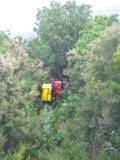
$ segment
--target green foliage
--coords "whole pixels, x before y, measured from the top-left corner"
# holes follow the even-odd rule
[[[120,129],[118,129],[118,131],[113,135],[112,140],[115,146],[119,149],[120,147]]]
[[[72,92],[80,92],[80,88],[84,85],[84,82],[81,77],[81,73],[82,69],[81,67],[84,62],[85,61],[83,56],[79,54],[78,53],[76,49],[72,49],[74,50],[68,52],[67,55],[67,60],[68,64],[66,69],[64,70],[64,74],[68,76],[69,76],[69,78],[71,86]]]
[[[10,40],[8,34],[0,31],[0,52],[5,54],[0,54],[0,158],[6,160],[80,160],[119,160],[120,158],[120,103],[120,53],[119,49],[120,43],[120,23],[111,24],[118,21],[117,15],[107,16],[98,16],[91,20],[91,11],[89,5],[83,5],[79,6],[74,2],[67,2],[63,5],[57,2],[51,2],[50,7],[46,7],[38,11],[37,16],[37,22],[35,26],[37,37],[28,41],[27,47],[29,54],[19,45],[26,46],[22,37],[16,37],[17,44]],[[64,73],[69,77],[70,85],[66,85],[62,95],[62,100],[55,102],[51,109],[45,109],[41,101],[39,103],[35,103],[35,98],[37,95],[37,88],[48,80],[48,73],[51,68],[54,77],[60,78],[63,73],[63,69],[65,68]],[[55,73],[57,69],[58,74]]]
[[[89,5],[83,5],[79,6],[74,2],[67,2],[63,5],[57,2],[51,2],[50,7],[51,8],[46,8],[46,7],[41,10],[38,10],[37,16],[37,20],[35,30],[37,34],[38,38],[39,41],[35,44],[38,46],[37,43],[39,44],[39,47],[41,47],[40,43],[41,43],[45,46],[47,45],[49,49],[49,54],[51,58],[52,56],[53,69],[51,74],[54,74],[51,76],[55,77],[60,78],[61,75],[64,67],[66,66],[66,59],[65,55],[67,51],[73,47],[77,40],[79,36],[79,31],[83,30],[84,27],[86,23],[91,16],[90,15],[91,11]],[[44,53],[41,52],[42,54],[42,58]],[[48,52],[45,53],[47,55]]]
[[[118,67],[119,65],[119,50],[118,52],[119,45],[120,31],[120,27],[119,23],[114,24],[104,32],[98,33],[101,35],[96,39],[96,38],[98,35],[94,37],[96,40],[92,39],[90,39],[95,41],[91,42],[89,41],[85,43],[90,45],[82,47],[86,50],[80,50],[82,45],[78,45],[77,48],[72,50],[67,53],[67,57],[68,65],[64,72],[65,74],[69,75],[71,85],[72,93],[73,95],[73,91],[78,93],[79,96],[83,95],[85,100],[80,109],[77,109],[77,111],[81,111],[84,116],[81,123],[83,123],[84,129],[84,135],[82,140],[87,143],[87,151],[90,155],[90,159],[119,159],[119,148],[118,144],[116,145],[116,139],[117,137],[119,142],[119,137],[116,133],[119,129],[120,120],[119,117],[119,112],[120,114],[119,107],[120,103],[119,98],[120,100],[119,93],[119,80],[120,76]],[[100,21],[103,26],[105,26],[100,30],[102,31],[106,28],[103,28],[109,24],[105,24],[103,25],[103,21]],[[107,22],[109,18],[105,18],[101,17]],[[90,35],[88,34],[83,32],[83,35]],[[98,18],[97,24],[100,19]],[[112,19],[110,22],[112,23]]]
[[[88,21],[88,22],[85,27],[84,30],[83,29],[80,33],[80,37],[77,43],[76,42],[76,47],[80,49],[85,49],[89,43],[96,39],[107,27],[112,25],[113,22],[117,22],[118,20],[118,15],[110,15],[112,16],[107,17],[109,16],[97,16],[92,20]]]
[[[80,159],[85,160],[89,159],[89,154],[87,154],[85,144],[83,141],[83,132],[84,132],[81,122],[82,122],[80,117],[79,120],[77,116],[76,115],[72,121],[66,121],[65,127],[65,131],[64,140],[62,144],[58,147],[54,147],[53,151],[49,154],[48,153],[49,158],[47,159],[62,159],[60,160],[65,159],[63,160],[68,159],[66,160],[73,159],[77,159],[75,160]]]
[[[27,80],[24,85],[25,85],[24,91],[26,92],[30,92],[32,89],[33,85],[33,81],[29,80]]]
[[[0,55],[0,105],[0,123],[1,127],[0,132],[1,136],[0,143],[0,157],[3,157],[3,159],[9,159],[7,160],[14,159],[19,159],[23,160],[24,153],[27,147],[22,144],[21,143],[27,143],[29,138],[30,119],[34,114],[35,116],[35,112],[33,112],[35,106],[34,106],[33,102],[36,95],[36,89],[34,85],[36,80],[40,78],[41,82],[47,77],[47,71],[44,70],[44,74],[39,60],[39,64],[34,61],[29,62],[29,58],[27,53],[17,44],[13,44],[11,51],[13,53],[6,53],[6,56],[2,55]],[[9,48],[11,45],[11,43],[8,43]],[[21,144],[21,148],[19,145]],[[37,84],[35,85],[38,85],[38,81]],[[20,148],[18,151],[19,146]],[[14,154],[12,153],[15,152]]]
[[[9,152],[6,158],[6,160],[23,160],[24,158],[24,154],[26,147],[26,145],[22,144],[22,146],[21,144],[19,148],[15,153],[14,155],[12,152]],[[28,160],[28,159],[27,158],[27,160]]]
[[[37,38],[35,39],[33,39],[29,40],[28,44],[28,48],[27,46],[29,53],[30,57],[34,59],[38,58],[42,59],[45,63],[46,66],[48,66],[52,64],[53,64],[54,60],[54,56],[51,56],[52,52],[49,47],[46,43],[44,43]]]
[[[103,152],[107,152],[99,157],[102,157],[99,159],[107,159],[111,158],[107,155],[112,153],[112,158],[110,159],[115,159],[115,156],[116,152],[119,152],[119,149],[115,147],[111,139],[113,135],[111,135],[119,129],[119,119],[117,113],[119,114],[119,107],[118,107],[120,103],[119,98],[119,71],[117,67],[116,69],[114,64],[115,60],[115,54],[119,45],[118,38],[119,40],[120,34],[120,25],[116,23],[117,24],[113,24],[108,30],[106,30],[98,39],[89,45],[88,51],[86,55],[86,63],[83,64],[83,68],[82,74],[85,80],[86,85],[84,86],[87,99],[86,104],[92,111],[97,112],[97,120],[101,119],[97,125],[97,128],[94,130],[94,134],[103,135],[104,135],[105,132],[105,136],[101,137],[99,141],[95,141],[100,148],[102,148]],[[100,131],[98,131],[98,127],[101,127]],[[90,131],[89,129],[89,133],[90,135]],[[101,118],[102,115],[102,120]]]
[[[16,148],[16,144],[17,146],[20,142],[24,141],[25,136],[26,137],[28,129],[27,128],[27,123],[24,112],[20,111],[17,107],[17,106],[10,104],[5,105],[4,103],[4,108],[1,108],[1,115],[0,117],[1,129],[4,133],[4,136],[6,136],[6,140],[4,144],[4,150],[5,152],[8,151],[9,148],[13,148],[12,149]]]
[[[113,56],[114,63],[115,67],[119,69],[120,67],[120,51],[118,51],[114,53]]]
[[[0,53],[4,53],[8,51],[10,49],[9,46],[10,38],[9,40],[9,35],[8,34],[10,33],[7,33],[0,31]]]
[[[97,160],[114,160],[112,156],[112,158],[109,156],[105,154],[101,154]]]

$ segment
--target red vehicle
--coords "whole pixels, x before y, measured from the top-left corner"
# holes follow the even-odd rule
[[[60,100],[61,99],[63,84],[64,86],[64,82],[59,80],[52,80],[52,86],[53,84],[55,94],[54,95],[55,99]]]

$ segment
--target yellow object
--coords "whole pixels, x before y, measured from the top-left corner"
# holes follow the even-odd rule
[[[42,101],[50,102],[52,99],[52,85],[50,84],[43,84],[42,87],[42,98],[41,96]]]

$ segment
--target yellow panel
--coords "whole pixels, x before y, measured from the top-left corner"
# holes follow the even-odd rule
[[[51,101],[52,99],[52,94],[51,96],[52,92],[51,94],[52,90],[52,88],[51,84],[49,85],[44,84],[42,87],[42,98],[41,96],[42,101]]]
[[[42,88],[48,88],[52,89],[52,85],[50,84],[44,84],[43,83]]]

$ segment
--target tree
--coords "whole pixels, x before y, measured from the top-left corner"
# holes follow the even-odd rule
[[[117,22],[118,20],[118,15],[112,15],[110,16],[97,16],[93,19],[92,19],[89,21],[88,22],[85,27],[81,32],[80,30],[80,34],[78,42],[76,43],[76,47],[81,50],[81,49],[85,49],[89,43],[90,43],[94,40],[108,27],[112,25],[112,23]]]
[[[87,99],[86,98],[86,102],[85,106],[86,106],[93,112],[97,114],[97,120],[99,123],[97,124],[97,128],[93,132],[95,135],[94,140],[94,144],[97,144],[99,150],[100,150],[104,153],[102,154],[112,155],[114,160],[116,156],[119,157],[119,149],[118,144],[114,141],[111,140],[116,138],[120,139],[117,133],[119,132],[120,118],[119,119],[120,110],[119,106],[120,104],[119,89],[120,85],[119,80],[120,76],[118,58],[119,60],[119,48],[120,42],[119,44],[120,32],[120,25],[119,23],[115,23],[109,28],[105,31],[93,42],[88,46],[88,48],[87,52],[85,56],[87,61],[83,64],[82,69],[82,74],[84,78],[86,84],[84,87],[85,94]],[[93,116],[89,119],[93,120],[95,116]],[[89,133],[90,135],[90,131],[88,127]]]
[[[89,20],[86,24],[85,28],[81,31],[77,42],[75,48],[66,53],[67,61],[67,67],[64,71],[64,74],[68,76],[69,76],[69,78],[73,91],[81,91],[81,95],[83,93],[82,88],[85,84],[84,78],[83,80],[82,77],[82,72],[83,68],[82,67],[84,63],[86,63],[85,57],[86,53],[86,51],[91,43],[97,39],[105,30],[106,29],[111,25],[117,21],[118,21],[117,16],[118,15],[114,15],[110,16],[98,16],[93,19]],[[117,55],[113,56],[116,57],[113,59],[116,59]]]
[[[11,41],[9,37],[9,33],[10,35],[9,31],[7,32],[0,31],[0,54],[3,53],[4,53],[10,49],[9,44],[10,40]]]
[[[52,52],[49,46],[45,43],[44,43],[40,40],[38,39],[40,38],[33,38],[35,39],[30,39],[28,42],[27,48],[28,50],[29,55],[32,59],[36,59],[39,58],[44,61],[46,67],[49,67],[52,63],[53,65],[54,60],[54,56],[51,56]]]
[[[65,5],[61,5],[60,3],[56,2],[51,2],[50,7],[51,8],[45,8],[41,10],[38,10],[37,16],[37,20],[35,30],[39,39],[44,43],[48,45],[51,51],[51,57],[54,57],[54,61],[52,66],[51,75],[54,77],[58,78],[62,78],[63,70],[66,66],[67,65],[66,58],[66,53],[69,49],[73,48],[79,36],[79,31],[83,30],[87,21],[90,19],[91,15],[90,16],[91,11],[91,7],[88,5],[83,5],[79,6],[74,2],[66,2]]]
[[[26,144],[29,131],[30,121],[30,117],[37,114],[35,113],[37,112],[33,112],[35,107],[33,102],[36,95],[38,94],[36,89],[37,85],[41,85],[39,83],[43,83],[43,82],[46,78],[48,74],[47,70],[44,69],[44,73],[43,70],[43,61],[39,59],[35,60],[37,61],[32,61],[26,52],[26,50],[22,48],[17,44],[13,42],[11,44],[11,40],[10,42],[6,40],[9,48],[11,47],[11,52],[8,52],[0,55],[0,127],[1,125],[0,132],[1,137],[0,142],[1,142],[0,147],[0,157],[6,157],[7,153],[10,152],[10,158],[12,156],[12,152],[14,152],[18,149],[20,144],[25,142]],[[37,82],[35,81],[38,80]],[[9,158],[9,153],[8,156]],[[12,44],[12,48],[11,45]]]

